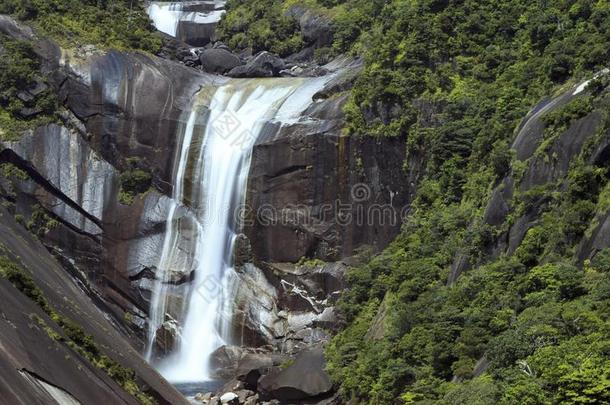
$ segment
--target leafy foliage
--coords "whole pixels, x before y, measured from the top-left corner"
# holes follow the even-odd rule
[[[139,158],[127,158],[128,169],[122,172],[120,176],[121,188],[119,192],[119,200],[124,204],[132,204],[136,196],[146,192],[150,189],[152,182],[152,175],[148,172],[138,167],[139,162]]]
[[[46,84],[44,78],[40,72],[40,61],[31,44],[24,41],[12,40],[0,34],[0,139],[11,140],[18,139],[21,132],[25,130],[52,121],[58,104],[56,97]],[[29,111],[28,115],[24,117],[24,111]]]
[[[268,50],[282,56],[286,56],[301,49],[303,42],[300,36],[298,22],[293,18],[285,16],[282,12],[281,2],[277,0],[263,0],[254,2],[245,0],[229,0],[227,6],[231,11],[222,20],[218,28],[219,38],[225,40],[230,47],[239,49],[252,48],[253,52]]]
[[[333,339],[328,349],[329,369],[345,399],[354,398],[373,404],[403,403],[604,403],[608,373],[602,371],[609,343],[607,287],[609,282],[605,250],[582,270],[577,259],[580,242],[588,237],[608,211],[607,182],[609,169],[606,162],[590,163],[590,152],[608,133],[609,104],[604,92],[605,84],[593,83],[586,92],[541,117],[545,128],[544,139],[534,158],[550,163],[553,143],[573,124],[593,111],[604,117],[597,133],[573,160],[566,176],[542,185],[519,186],[522,176],[531,170],[532,161],[516,161],[509,147],[520,120],[536,102],[556,91],[567,91],[578,77],[590,76],[608,63],[608,18],[610,6],[607,2],[567,1],[415,1],[388,1],[368,33],[362,33],[352,49],[363,54],[367,63],[346,108],[349,131],[356,136],[398,136],[407,138],[408,155],[425,159],[426,165],[417,193],[400,235],[383,253],[347,274],[350,287],[338,305],[349,325]],[[487,225],[483,219],[492,191],[507,174],[516,183],[508,217],[498,226]],[[535,219],[520,244],[503,256],[494,251],[495,242],[526,214]],[[453,284],[446,282],[462,263],[471,269]],[[598,380],[589,377],[599,372]]]
[[[143,2],[136,0],[4,0],[0,5],[0,13],[11,14],[22,20],[29,22],[65,46],[73,46],[85,44],[92,44],[108,48],[125,49],[139,49],[151,52],[157,52],[161,45],[161,39],[155,32],[143,8]]]

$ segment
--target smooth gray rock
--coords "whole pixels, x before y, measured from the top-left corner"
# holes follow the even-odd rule
[[[279,76],[281,71],[284,69],[285,65],[283,60],[279,57],[266,51],[263,51],[255,56],[243,66],[238,66],[229,71],[227,75],[231,77],[241,78],[254,77],[268,77]]]
[[[332,391],[333,386],[329,376],[325,370],[326,364],[323,353],[323,349],[320,346],[309,350],[303,351],[295,360],[293,364],[284,369],[277,370],[261,378],[258,385],[259,392],[266,399],[277,399],[281,401],[288,401],[301,400],[326,394]]]
[[[310,11],[303,7],[296,5],[298,6],[293,6],[285,13],[289,16],[292,16],[298,20],[303,40],[308,44],[316,48],[328,47],[333,43],[333,31],[330,19],[324,15]]]
[[[223,74],[242,64],[240,59],[229,51],[221,48],[216,48],[212,49],[207,49],[202,51],[199,56],[203,70],[209,73],[214,73]]]

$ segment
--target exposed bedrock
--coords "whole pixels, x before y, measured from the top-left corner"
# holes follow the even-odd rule
[[[10,206],[11,212],[33,232],[41,236],[44,243],[70,272],[75,275],[104,310],[114,314],[123,331],[135,339],[143,334],[148,308],[147,284],[158,261],[158,240],[162,241],[169,202],[170,183],[176,139],[177,127],[184,124],[193,94],[203,85],[212,81],[210,77],[176,63],[137,53],[98,52],[94,48],[67,52],[47,41],[38,41],[36,49],[43,58],[43,65],[67,110],[61,113],[63,123],[44,126],[23,135],[19,141],[1,143],[0,161],[11,173],[16,166],[17,172],[1,182],[2,195]],[[129,205],[119,203],[120,175],[129,166],[127,160],[136,157],[139,167],[152,173],[152,188]],[[0,31],[18,38],[35,38],[34,33],[7,17],[1,17]]]
[[[99,152],[103,158],[116,167],[123,168],[125,158],[136,157],[144,161],[147,167],[153,172],[156,186],[168,194],[170,186],[174,151],[179,140],[175,136],[178,125],[183,122],[185,113],[190,107],[190,100],[203,84],[211,83],[211,78],[174,62],[138,53],[122,53],[112,51],[106,54],[94,55],[85,61],[64,56],[65,64],[71,71],[61,87],[60,93],[65,104],[86,126],[91,147]]]
[[[135,404],[140,403],[100,368],[86,358],[83,351],[76,350],[68,344],[65,332],[37,305],[2,277],[0,281],[0,291],[3,301],[0,325],[0,388],[4,402],[18,404],[49,403],[120,403]],[[187,404],[184,398],[151,367],[141,357],[121,332],[121,327],[99,309],[99,303],[77,276],[69,273],[26,228],[16,222],[11,213],[0,205],[0,247],[4,256],[18,265],[23,273],[28,275],[40,289],[47,302],[62,319],[76,322],[83,332],[90,335],[103,354],[108,356],[123,366],[135,370],[137,383],[161,404]]]
[[[253,252],[258,259],[275,262],[296,262],[302,258],[318,258],[329,261],[337,260],[352,255],[358,247],[369,245],[381,250],[394,238],[400,228],[402,218],[408,206],[417,174],[405,174],[403,167],[406,151],[405,139],[393,138],[375,139],[368,137],[345,136],[342,132],[344,120],[342,109],[348,95],[342,91],[349,85],[338,80],[331,82],[321,91],[300,122],[278,128],[270,125],[257,142],[254,148],[247,194],[247,217],[245,232],[252,242]]]
[[[235,331],[234,336],[242,337],[234,344],[249,346],[267,346],[283,353],[294,353],[305,347],[326,341],[332,331],[337,329],[339,324],[334,307],[340,293],[345,287],[344,277],[347,266],[342,263],[331,263],[315,265],[273,264],[262,264],[261,268],[249,263],[236,269],[239,282],[239,288],[236,294],[233,323]]]
[[[62,51],[51,43],[41,43],[39,50],[66,111],[62,111],[62,123],[44,126],[25,134],[19,141],[1,143],[0,163],[19,169],[0,182],[0,190],[11,214],[40,237],[44,245],[61,265],[63,273],[112,320],[111,326],[139,349],[146,331],[151,289],[166,230],[176,152],[181,140],[176,134],[185,123],[194,94],[204,85],[225,79],[188,68],[177,63],[138,53],[100,52],[90,48],[72,52]],[[330,71],[345,70],[316,95],[300,119],[280,127],[277,123],[269,123],[254,149],[247,194],[249,213],[236,257],[236,276],[239,286],[235,295],[233,325],[236,346],[260,348],[260,352],[278,359],[294,358],[301,351],[325,343],[338,324],[334,306],[341,290],[345,288],[344,276],[347,266],[343,260],[364,246],[382,249],[398,232],[404,208],[408,205],[413,184],[405,179],[402,166],[406,149],[404,140],[347,137],[342,134],[343,112],[348,90],[361,66],[359,61],[339,61],[324,68]],[[182,255],[179,243],[175,273],[170,276],[168,315],[157,340],[159,352],[170,352],[182,325],[176,323],[191,283],[194,258]],[[138,167],[152,174],[152,188],[128,205],[120,202],[121,174],[129,169],[131,158],[137,158]],[[188,230],[193,215],[189,207],[180,207],[173,218],[181,223],[185,253],[191,251]],[[5,23],[15,35],[35,35],[13,24]],[[149,385],[156,383],[156,374],[142,379]]]

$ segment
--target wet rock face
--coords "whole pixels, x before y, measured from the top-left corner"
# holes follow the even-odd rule
[[[104,372],[67,344],[64,339],[55,339],[53,334],[63,334],[61,328],[37,305],[4,279],[0,279],[0,294],[3,300],[0,339],[2,346],[0,353],[0,389],[3,393],[2,401],[16,404],[57,403],[59,397],[65,401],[76,400],[83,404],[92,403],[117,403],[138,404],[137,400]],[[102,352],[125,367],[133,369],[138,377],[138,383],[148,385],[147,391],[161,404],[187,404],[186,400],[150,366],[142,360],[138,352],[134,350],[125,334],[120,333],[117,326],[100,309],[99,298],[89,290],[86,284],[48,252],[43,244],[24,227],[16,222],[12,214],[2,205],[0,209],[0,244],[3,248],[3,256],[17,264],[25,274],[29,275],[40,289],[46,300],[60,316],[76,322],[85,332],[91,336]],[[55,387],[51,396],[49,386]]]
[[[37,49],[43,58],[43,66],[50,72],[50,81],[68,110],[60,115],[64,124],[45,126],[25,135],[17,142],[4,142],[0,149],[0,164],[9,163],[25,173],[25,179],[1,180],[1,194],[10,200],[12,213],[23,219],[72,273],[79,277],[84,286],[106,311],[114,315],[120,326],[136,342],[143,336],[150,292],[150,278],[158,261],[159,248],[163,240],[169,199],[160,192],[171,193],[170,183],[176,139],[177,127],[183,124],[193,95],[202,84],[211,82],[209,77],[173,62],[141,54],[112,52],[107,55],[93,49],[81,54],[60,53],[56,48],[41,40]],[[153,177],[153,190],[129,206],[119,203],[120,171],[125,169],[127,159],[135,157]],[[0,29],[19,38],[35,34],[2,16]],[[189,279],[188,272],[171,278],[176,290],[172,308],[179,308],[183,305],[181,285]],[[167,338],[163,346],[172,346]]]
[[[341,108],[345,99],[340,97],[319,102],[310,108],[312,121],[295,124],[260,138],[254,148],[248,188],[248,206],[251,220],[244,230],[252,242],[254,255],[262,260],[282,262],[295,262],[304,257],[317,257],[330,261],[349,256],[361,245],[371,245],[380,249],[387,245],[400,230],[401,218],[410,200],[412,183],[405,181],[403,166],[406,147],[403,139],[389,138],[380,140],[341,136],[343,120]]]
[[[189,110],[191,97],[207,79],[193,70],[172,62],[139,54],[111,53],[94,56],[86,62],[68,61],[72,71],[61,87],[60,94],[65,104],[86,126],[87,131],[91,134],[90,145],[108,162],[118,168],[124,167],[124,158],[135,156],[143,160],[153,173],[155,185],[164,190],[169,190],[174,152],[178,140],[174,135],[178,126],[185,120],[184,116]]]
[[[79,133],[62,126],[51,124],[25,134],[17,142],[5,142],[0,145],[0,164],[11,165],[21,172],[20,176],[11,178],[11,190],[6,189],[5,194],[12,202],[14,214],[28,219],[27,224],[31,231],[44,237],[45,244],[54,249],[56,255],[72,265],[82,268],[91,279],[95,280],[101,273],[101,265],[104,257],[103,240],[105,214],[112,209],[112,199],[118,192],[118,172],[89,147],[87,143]]]
[[[234,263],[235,267],[239,268],[243,267],[246,263],[250,263],[253,261],[251,244],[249,239],[243,234],[239,234],[236,238],[234,248]]]
[[[162,355],[167,355],[173,351],[178,341],[179,337],[179,325],[177,321],[168,316],[166,321],[160,326],[156,333],[155,349],[161,352]]]

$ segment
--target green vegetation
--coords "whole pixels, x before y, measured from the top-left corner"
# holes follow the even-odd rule
[[[161,47],[161,39],[155,32],[143,8],[143,2],[136,0],[4,0],[0,5],[0,13],[13,15],[17,18],[31,24],[43,34],[49,36],[64,46],[69,47],[87,44],[92,44],[106,48],[111,48],[124,50],[137,49],[156,53]]]
[[[590,167],[582,158],[573,165],[565,182],[566,192],[552,194],[540,211],[540,222],[528,231],[523,241],[512,256],[503,256],[486,263],[484,256],[489,242],[498,230],[481,224],[474,200],[467,198],[446,206],[438,196],[430,206],[421,193],[401,235],[388,249],[367,264],[348,273],[351,289],[344,295],[340,306],[350,325],[335,338],[327,351],[330,371],[346,399],[353,397],[375,404],[391,403],[399,396],[404,403],[498,403],[502,404],[608,403],[608,354],[610,350],[610,289],[610,248],[602,252],[582,270],[575,266],[573,259],[578,243],[597,213],[606,213],[609,201],[602,191],[607,187],[607,168]],[[455,252],[464,252],[471,263],[482,263],[460,277],[454,285],[447,287],[446,282]],[[491,365],[482,376],[472,375],[476,365],[484,356]],[[383,301],[390,309],[379,323],[378,309]],[[513,205],[518,206],[527,196],[518,194]],[[374,339],[370,332],[380,329],[383,337]],[[602,198],[606,199],[603,212],[598,210]]]
[[[399,237],[382,253],[348,273],[349,288],[338,305],[348,324],[327,349],[329,370],[345,401],[353,397],[364,403],[447,404],[500,404],[609,403],[610,335],[610,250],[606,249],[583,267],[576,258],[581,240],[591,235],[610,207],[607,162],[594,167],[589,155],[608,133],[610,106],[603,93],[608,81],[602,77],[592,81],[585,93],[542,117],[545,129],[543,142],[530,160],[516,161],[509,146],[520,121],[537,102],[554,93],[565,92],[577,82],[610,64],[610,3],[606,1],[568,0],[527,1],[523,0],[403,0],[381,1],[343,0],[275,1],[265,10],[257,10],[253,2],[233,1],[221,23],[223,39],[238,49],[253,45],[242,40],[257,27],[274,27],[270,21],[295,4],[330,18],[335,33],[332,48],[317,50],[318,57],[350,52],[365,57],[365,69],[355,84],[345,110],[348,119],[346,131],[353,136],[405,137],[408,154],[425,162],[417,194]],[[594,110],[604,117],[600,130],[571,163],[568,174],[546,184],[524,187],[520,184],[534,159],[550,160],[554,142],[569,126]],[[482,217],[492,191],[509,174],[516,181],[509,214],[499,226],[486,225]],[[511,255],[497,255],[493,247],[525,213],[537,219]],[[469,263],[468,269],[452,286],[446,283],[456,262]],[[296,27],[282,28],[279,34],[263,30],[265,38],[294,39]],[[261,40],[254,50],[280,47]],[[286,51],[301,50],[292,39]],[[484,372],[475,372],[476,366],[489,362]],[[404,161],[406,171],[413,162]]]
[[[50,314],[53,312],[42,292],[35,284],[32,278],[27,274],[16,264],[5,256],[1,255],[0,258],[0,276],[8,281],[26,296],[39,306],[45,313]]]
[[[42,237],[53,229],[57,227],[59,223],[57,219],[51,217],[41,205],[37,204],[32,207],[32,212],[30,218],[26,224],[26,228],[33,234],[39,237]]]
[[[123,204],[129,205],[133,203],[136,196],[146,193],[151,188],[152,180],[152,175],[148,172],[138,167],[140,160],[137,158],[127,158],[128,169],[122,172],[120,176],[121,188],[119,192],[119,201]]]
[[[56,97],[45,81],[39,70],[41,63],[31,44],[23,41],[12,40],[0,34],[0,140],[14,140],[19,139],[21,132],[52,121],[58,104]]]
[[[593,109],[593,96],[587,97],[579,97],[572,100],[561,108],[552,111],[546,114],[541,118],[545,126],[545,131],[544,142],[538,147],[538,153],[544,153],[556,138],[569,128],[569,126],[579,119],[588,115]]]
[[[590,236],[610,207],[608,162],[591,165],[589,155],[607,136],[610,125],[610,103],[608,99],[584,95],[542,118],[557,136],[572,123],[595,109],[603,118],[596,134],[589,138],[581,154],[572,160],[568,174],[556,182],[520,189],[519,180],[533,158],[524,162],[514,161],[509,167],[517,184],[510,214],[498,228],[483,224],[482,217],[492,186],[498,184],[494,166],[472,171],[472,160],[459,188],[442,186],[455,171],[428,174],[421,184],[410,214],[399,237],[381,254],[365,265],[351,270],[348,276],[350,289],[343,297],[339,307],[349,323],[347,328],[335,337],[327,352],[330,371],[346,398],[355,397],[373,404],[391,403],[399,396],[404,403],[499,403],[503,404],[608,403],[608,355],[610,348],[609,294],[610,278],[610,249],[604,250],[581,270],[576,259],[580,241]],[[511,256],[490,254],[495,241],[520,217],[533,211],[538,219]],[[449,287],[446,282],[457,253],[473,267]],[[489,369],[482,375],[474,375],[475,365],[484,358],[489,362]],[[456,191],[461,191],[461,199],[455,199]]]
[[[0,277],[4,278],[41,308],[61,329],[65,335],[65,338],[58,333],[41,318],[35,314],[31,317],[40,327],[44,329],[51,339],[66,344],[86,359],[97,368],[103,370],[127,392],[135,397],[142,404],[152,404],[156,403],[152,397],[142,391],[136,381],[136,376],[133,370],[124,367],[101,352],[93,337],[85,332],[78,324],[56,311],[48,302],[41,289],[37,287],[32,277],[16,264],[5,256],[0,256]]]
[[[18,167],[11,163],[5,162],[0,163],[0,178],[3,178],[7,180],[3,185],[2,192],[6,200],[4,202],[6,207],[11,207],[13,204],[17,196],[17,183],[28,180],[29,178],[28,174],[24,171]]]
[[[0,176],[8,179],[13,178],[23,181],[29,179],[28,174],[23,170],[11,163],[4,162],[0,164]]]
[[[322,260],[317,258],[313,258],[313,259],[305,257],[301,257],[299,261],[298,260],[297,265],[306,267],[310,268],[321,267],[325,265],[325,262]]]
[[[62,46],[68,48],[91,44],[100,49],[141,50],[153,53],[159,51],[162,41],[160,36],[156,33],[144,11],[142,2],[130,0],[5,0],[0,3],[0,14],[10,14],[35,28],[40,36],[50,37]],[[40,70],[41,62],[34,50],[34,43],[16,40],[0,35],[0,140],[17,140],[23,131],[57,120],[56,114],[59,105],[55,92],[48,84]]]
[[[283,15],[280,0],[262,0],[258,1],[238,0],[229,0],[227,5],[232,11],[223,20],[218,29],[219,35],[231,47],[240,49],[251,48],[256,52],[263,50],[269,50],[282,56],[286,56],[301,49],[303,42],[300,35],[297,20]]]
[[[348,324],[333,340],[327,351],[329,369],[345,400],[355,398],[370,404],[406,403],[485,404],[608,403],[610,328],[609,320],[610,250],[605,250],[584,266],[576,259],[580,242],[592,233],[610,207],[607,162],[595,167],[589,160],[591,151],[608,135],[610,107],[604,96],[605,78],[595,79],[583,94],[543,117],[545,139],[531,159],[516,162],[509,147],[521,118],[544,97],[570,89],[579,80],[590,76],[610,63],[610,2],[585,0],[509,1],[396,0],[391,1],[311,0],[297,3],[330,18],[336,35],[330,53],[347,52],[363,56],[366,64],[345,108],[349,135],[406,138],[408,156],[416,156],[425,162],[416,197],[399,236],[384,252],[349,272],[350,289],[338,304]],[[571,124],[595,110],[604,117],[598,134],[571,163],[568,174],[541,186],[520,185],[534,158],[550,162],[553,143]],[[503,224],[491,227],[482,220],[492,189],[509,173],[516,184],[509,214]],[[511,255],[493,253],[495,244],[526,213],[537,219]],[[470,269],[449,287],[447,281],[457,259],[468,264]],[[253,25],[246,22],[223,34],[230,41]],[[483,374],[475,373],[476,364],[490,363]],[[241,2],[239,14],[249,14],[248,3]],[[231,3],[224,23],[232,21],[234,10]],[[290,0],[278,3],[285,9],[298,2]]]

